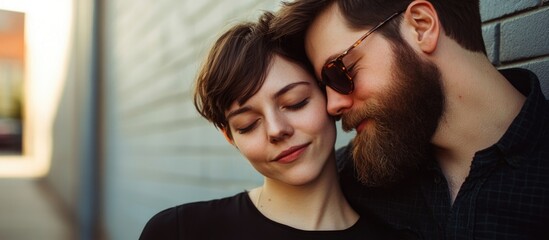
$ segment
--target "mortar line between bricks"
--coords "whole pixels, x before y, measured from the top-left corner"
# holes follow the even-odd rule
[[[522,10],[511,14],[502,16],[482,22],[482,26],[486,25],[505,21],[522,16],[525,16],[542,12],[549,9],[549,2],[545,2],[546,5],[540,5],[525,9]]]
[[[517,65],[521,65],[527,63],[541,61],[545,60],[549,61],[549,54],[545,54],[539,56],[527,58],[519,59],[511,61],[500,62],[502,63],[497,66],[498,67],[507,67]]]

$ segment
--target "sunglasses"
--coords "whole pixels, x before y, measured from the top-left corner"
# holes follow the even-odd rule
[[[386,23],[401,13],[403,12],[401,11],[393,14],[389,17],[375,26],[366,33],[351,46],[347,49],[341,54],[337,57],[323,66],[321,73],[321,84],[329,87],[341,94],[347,95],[351,93],[354,89],[354,85],[353,80],[348,71],[345,65],[342,60],[348,53],[356,47],[367,37]]]

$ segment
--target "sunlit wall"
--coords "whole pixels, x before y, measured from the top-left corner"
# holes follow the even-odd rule
[[[16,11],[25,13],[26,19],[25,24],[26,34],[26,53],[25,76],[23,89],[25,101],[23,114],[26,120],[24,124],[24,140],[25,152],[20,156],[0,156],[0,177],[35,177],[45,175],[49,169],[51,161],[52,137],[52,125],[56,113],[60,95],[66,80],[65,76],[68,71],[68,64],[67,60],[72,36],[72,0],[20,0],[16,1],[2,0],[0,4],[0,8],[7,10]]]

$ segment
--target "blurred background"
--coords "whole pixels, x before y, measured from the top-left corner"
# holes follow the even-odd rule
[[[144,225],[151,216],[162,209],[188,202],[228,196],[260,184],[262,179],[214,127],[198,116],[192,102],[192,84],[198,67],[211,44],[222,31],[238,21],[253,20],[264,10],[276,10],[279,6],[279,0],[192,1],[188,0],[0,0],[0,240],[137,239]],[[480,0],[484,25],[483,32],[490,60],[500,68],[520,66],[533,70],[540,77],[543,91],[548,96],[549,88],[549,0]],[[339,131],[337,146],[341,146],[350,140],[352,135]]]

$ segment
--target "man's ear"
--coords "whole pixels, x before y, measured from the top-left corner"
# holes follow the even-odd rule
[[[416,0],[409,4],[404,17],[406,21],[412,29],[413,33],[413,37],[412,41],[425,53],[430,54],[436,50],[439,38],[440,30],[440,22],[436,11],[433,5],[429,2],[425,0]]]
[[[229,135],[227,131],[228,131],[227,129],[223,128],[220,129],[220,130],[223,134],[223,135],[228,142],[232,145],[234,145],[234,141],[233,140]]]

